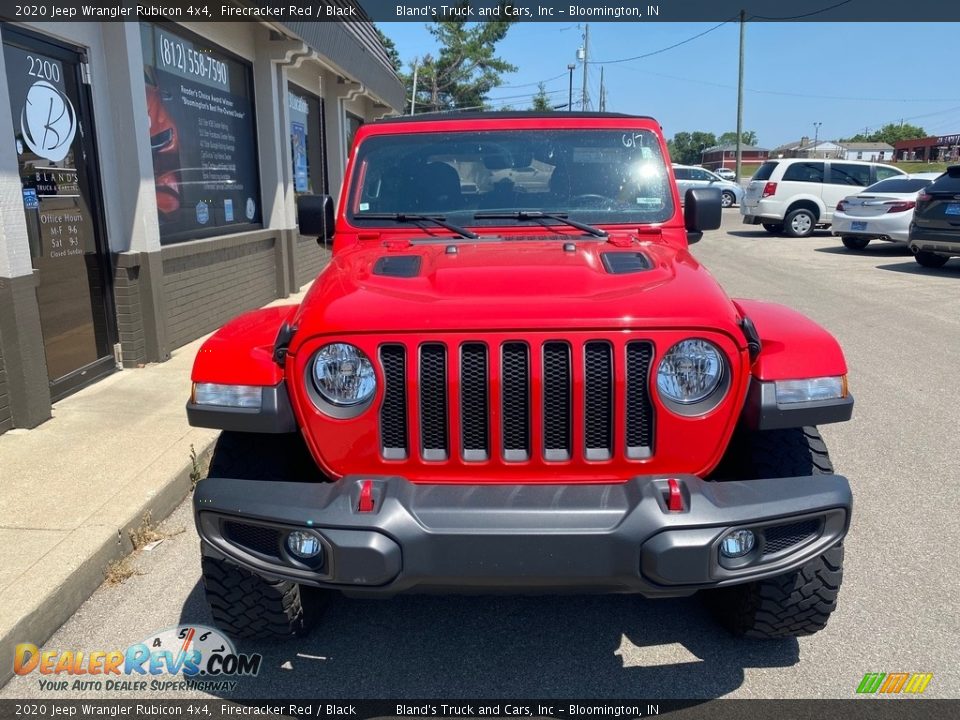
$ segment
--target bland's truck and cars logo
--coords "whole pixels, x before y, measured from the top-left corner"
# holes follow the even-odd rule
[[[211,692],[233,691],[237,685],[237,678],[257,676],[262,660],[261,654],[238,654],[231,640],[215,629],[200,625],[181,625],[155,634],[122,650],[42,650],[32,643],[20,643],[15,647],[14,672],[20,676],[35,674],[40,676],[38,681],[40,690],[156,691],[199,690]]]

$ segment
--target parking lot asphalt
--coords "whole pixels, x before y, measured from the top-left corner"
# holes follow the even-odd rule
[[[957,451],[960,338],[960,259],[936,271],[922,270],[902,247],[876,242],[862,252],[849,252],[825,232],[803,240],[774,237],[759,229],[742,225],[736,209],[725,211],[723,229],[708,233],[692,250],[734,297],[750,297],[784,303],[810,315],[836,335],[846,351],[856,404],[853,422],[821,428],[838,471],[850,478],[856,498],[839,609],[824,632],[798,641],[742,641],[716,627],[697,599],[650,601],[628,596],[553,597],[465,597],[409,596],[386,601],[333,599],[320,626],[305,638],[288,642],[243,641],[239,648],[265,656],[261,672],[221,697],[268,698],[561,697],[736,698],[850,697],[866,672],[923,672],[935,675],[924,695],[936,698],[960,698],[960,455]],[[50,648],[90,651],[122,649],[162,629],[184,623],[210,624],[200,581],[198,546],[188,500],[162,526],[172,536],[133,560],[139,574],[118,585],[101,587],[45,645]],[[15,678],[0,691],[1,698],[144,696],[144,692],[42,691],[36,674]],[[202,692],[183,692],[163,697],[206,697]]]

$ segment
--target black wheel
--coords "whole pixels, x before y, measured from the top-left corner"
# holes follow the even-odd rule
[[[917,263],[926,268],[939,268],[946,264],[949,258],[945,256],[938,255],[934,253],[923,251],[918,251],[914,257]]]
[[[721,197],[721,204],[722,208],[728,208],[734,205],[736,200],[735,195],[731,192],[727,191],[723,191]]]
[[[703,595],[719,622],[735,635],[759,638],[780,638],[810,635],[824,628],[836,606],[842,578],[843,548],[841,542],[794,572],[742,585],[708,591]],[[722,477],[744,479],[803,476],[833,473],[833,468],[826,446],[815,427],[807,427],[788,430],[741,432],[732,441],[719,473]]]
[[[862,250],[866,248],[870,242],[870,238],[866,238],[857,236],[841,236],[841,241],[846,248],[853,250]]]
[[[804,208],[799,208],[788,213],[784,220],[784,228],[788,237],[801,238],[810,236],[814,231],[817,219],[815,215],[810,209]]]
[[[778,235],[783,232],[784,228],[783,224],[771,223],[762,223],[762,227],[768,232],[772,234]]]
[[[215,625],[233,637],[248,638],[287,638],[306,634],[315,622],[326,601],[327,592],[286,581],[270,581],[225,560],[203,557],[202,572],[205,592]]]
[[[324,605],[329,592],[286,581],[267,580],[226,560],[209,557],[202,557],[202,573],[206,597],[216,626],[233,636],[246,638],[289,637],[304,634],[313,625]],[[220,436],[215,447],[208,476],[269,482],[276,481],[321,482],[325,480],[309,453],[300,434],[264,434],[224,431]]]

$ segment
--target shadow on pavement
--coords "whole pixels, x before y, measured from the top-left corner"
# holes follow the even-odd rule
[[[726,234],[747,239],[755,239],[753,240],[767,239],[773,241],[781,241],[792,242],[820,238],[825,238],[829,237],[828,231],[815,231],[814,234],[806,238],[790,238],[783,234],[774,234],[762,229],[758,230],[744,229],[739,230],[727,230]]]
[[[653,601],[631,596],[453,596],[409,595],[387,600],[351,600],[335,594],[318,626],[307,637],[285,641],[244,640],[238,643],[238,651],[264,655],[259,676],[242,680],[237,690],[222,697],[259,698],[514,698],[715,698],[737,689],[744,681],[744,667],[786,667],[798,663],[799,647],[795,639],[762,642],[736,639],[717,626],[697,598]],[[183,606],[180,623],[212,624],[200,582],[196,585]]]
[[[817,252],[831,254],[861,256],[873,256],[879,259],[897,257],[913,257],[906,245],[884,242],[872,243],[862,250],[855,250],[849,249],[842,245],[838,239],[838,244],[834,246],[827,246],[814,249]]]
[[[907,262],[883,265],[878,265],[876,269],[915,275],[960,278],[960,262],[955,259],[940,268],[925,268],[921,266],[914,260]]]

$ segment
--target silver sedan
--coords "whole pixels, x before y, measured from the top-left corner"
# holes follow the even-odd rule
[[[837,206],[833,215],[831,231],[833,235],[840,236],[845,248],[862,251],[873,239],[906,243],[917,197],[921,191],[943,173],[916,173],[885,179],[863,189],[860,193],[846,197]]]
[[[689,166],[674,164],[673,169],[682,202],[687,189],[702,187],[715,187],[721,190],[721,204],[725,208],[741,203],[744,193],[743,187],[734,182],[728,181],[701,167]]]

